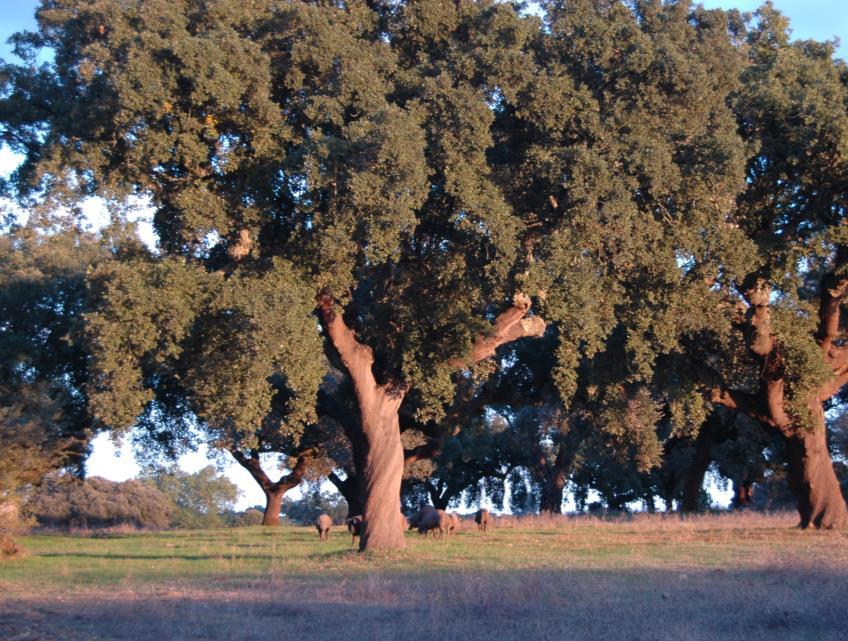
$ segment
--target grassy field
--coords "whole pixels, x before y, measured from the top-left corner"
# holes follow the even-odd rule
[[[848,535],[836,532],[803,532],[793,529],[794,514],[769,516],[733,515],[687,519],[647,517],[611,522],[585,518],[502,520],[486,534],[479,534],[468,521],[457,536],[433,541],[409,532],[406,551],[367,556],[354,552],[346,532],[338,526],[324,545],[313,528],[245,529],[81,536],[40,534],[22,538],[26,556],[0,564],[0,639],[12,641],[145,640],[369,640],[541,639],[666,640],[843,640],[848,638]]]

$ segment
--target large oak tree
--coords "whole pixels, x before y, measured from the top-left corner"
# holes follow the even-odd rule
[[[734,212],[734,221],[755,245],[756,266],[738,286],[739,303],[736,316],[732,320],[747,351],[747,378],[733,380],[728,367],[715,366],[725,377],[712,391],[712,401],[743,412],[762,422],[785,440],[788,462],[788,478],[797,502],[801,527],[843,527],[848,525],[848,513],[828,450],[824,411],[848,382],[848,356],[843,309],[848,291],[848,235],[845,216],[848,203],[848,71],[843,61],[834,58],[833,44],[805,41],[789,43],[787,20],[768,5],[758,12],[758,22],[746,35],[749,61],[735,105],[742,135],[754,147],[747,169],[747,187]]]
[[[130,196],[145,198],[153,208],[159,250],[109,265],[92,276],[102,307],[90,320],[97,365],[91,391],[102,421],[123,425],[181,402],[212,430],[238,432],[249,448],[281,391],[290,411],[277,428],[296,436],[312,419],[322,356],[313,312],[316,306],[329,349],[337,354],[354,383],[366,445],[365,549],[403,546],[397,515],[403,457],[397,413],[406,395],[414,393],[422,414],[438,415],[450,396],[455,370],[491,356],[500,344],[542,332],[545,323],[528,315],[531,302],[512,279],[523,226],[503,197],[488,161],[498,77],[527,73],[521,47],[533,30],[509,5],[424,2],[397,6],[272,2],[112,2],[101,0],[46,1],[37,13],[39,32],[18,37],[19,49],[32,64],[5,67],[4,140],[26,156],[15,178],[21,196],[43,192],[72,201],[96,193],[118,207]],[[47,46],[56,57],[38,64],[36,52]]]

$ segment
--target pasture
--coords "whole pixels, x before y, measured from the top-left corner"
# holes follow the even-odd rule
[[[341,526],[334,527],[328,542],[320,543],[316,529],[292,527],[90,535],[37,534],[22,538],[26,555],[0,564],[0,637],[6,641],[89,640],[178,641],[198,639],[233,640],[459,640],[464,639],[519,640],[601,639],[613,641],[682,640],[843,640],[848,634],[848,536],[844,533],[794,530],[795,514],[762,515],[744,514],[680,519],[644,516],[608,522],[586,517],[502,519],[486,534],[478,533],[468,519],[457,536],[432,541],[408,532],[406,551],[382,554],[358,554]]]

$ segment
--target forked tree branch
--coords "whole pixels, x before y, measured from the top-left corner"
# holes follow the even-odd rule
[[[406,466],[421,460],[429,459],[439,455],[442,444],[440,439],[434,438],[429,440],[425,443],[409,449],[404,449],[404,465]]]
[[[822,278],[819,312],[819,328],[816,336],[825,359],[831,366],[835,370],[843,368],[848,357],[844,346],[838,346],[833,343],[840,335],[841,307],[848,292],[848,278],[838,276],[832,272]]]
[[[353,331],[344,321],[341,314],[336,311],[334,301],[330,295],[323,294],[318,297],[318,305],[322,321],[331,342],[338,352],[343,363],[350,375],[357,392],[358,398],[367,398],[378,387],[372,371],[374,360],[371,348],[359,342]]]
[[[498,316],[494,322],[490,333],[478,335],[475,340],[471,352],[466,359],[455,359],[450,363],[456,367],[462,367],[469,363],[476,363],[493,356],[499,347],[519,339],[527,337],[542,337],[546,328],[545,321],[539,316],[527,316],[531,306],[530,298],[522,293],[518,293],[514,296],[512,306]]]
[[[259,458],[258,452],[254,451],[248,456],[239,450],[234,448],[230,452],[237,462],[246,469],[265,492],[270,493],[285,492],[300,484],[308,468],[309,463],[315,452],[311,449],[305,450],[299,454],[296,464],[289,473],[284,475],[277,481],[273,482],[262,467]]]

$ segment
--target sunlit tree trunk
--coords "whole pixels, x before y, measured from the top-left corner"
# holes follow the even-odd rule
[[[400,433],[398,410],[403,398],[402,391],[390,392],[383,388],[376,388],[368,398],[360,398],[362,425],[367,444],[364,472],[364,520],[359,549],[390,549],[405,547],[403,530],[398,517],[401,511],[400,492],[404,462],[403,449]]]
[[[816,425],[812,431],[798,430],[793,434],[786,438],[788,457],[788,476],[790,487],[796,499],[800,519],[799,526],[803,528],[811,526],[818,528],[843,528],[848,526],[848,513],[838,479],[835,473],[827,446],[823,411],[819,405]]]
[[[787,409],[785,363],[771,326],[770,289],[764,279],[758,278],[745,293],[749,307],[746,313],[746,333],[749,349],[763,361],[758,390],[754,393],[732,390],[726,387],[714,388],[710,399],[714,402],[745,413],[780,433],[787,442],[787,467],[790,486],[795,497],[802,528],[842,528],[848,526],[848,513],[827,447],[823,404],[837,393],[848,381],[848,347],[834,341],[840,336],[841,304],[848,290],[848,279],[837,276],[835,272],[826,275],[822,280],[818,330],[816,337],[824,361],[832,370],[833,376],[809,394],[807,405],[811,416],[811,424],[805,425]]]
[[[405,548],[402,522],[400,518],[400,494],[404,462],[404,457],[398,412],[407,390],[404,384],[394,381],[378,384],[373,372],[374,358],[371,348],[361,343],[336,309],[334,299],[323,294],[318,300],[321,317],[327,336],[338,353],[352,380],[360,412],[362,433],[366,444],[365,463],[362,472],[364,506],[362,535],[360,541],[360,551]],[[529,299],[522,295],[517,295],[511,307],[496,318],[491,334],[478,337],[467,360],[474,363],[492,356],[500,345],[525,337],[540,337],[544,332],[545,324],[539,317],[526,317],[531,305]],[[467,361],[459,361],[451,364],[461,368]]]

